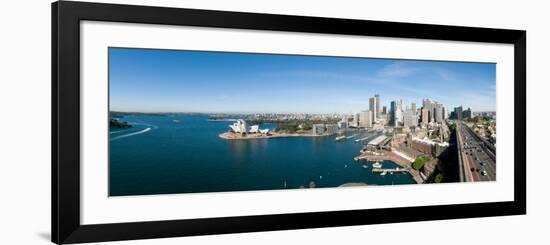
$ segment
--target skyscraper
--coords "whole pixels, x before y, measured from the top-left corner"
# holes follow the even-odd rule
[[[403,122],[403,113],[402,104],[402,100],[398,100],[400,101],[397,101],[397,111],[396,111],[397,113],[396,117],[398,118],[398,122],[401,123]]]
[[[416,113],[416,111],[409,108],[411,109],[409,109],[405,111],[403,117],[404,117],[403,124],[404,122],[404,127],[416,127],[418,124]]]
[[[462,106],[458,106],[460,107],[455,107],[454,110],[455,114],[454,112],[456,118],[454,119],[458,120],[462,120],[463,118],[463,110]]]
[[[390,104],[390,112],[389,110],[390,117],[389,115],[390,121],[390,125],[395,126],[396,126],[397,122],[396,118],[395,114],[396,115],[395,111],[397,110],[397,102],[395,101],[391,101]]]
[[[472,118],[472,113],[471,108],[466,109],[468,110],[463,111],[463,117],[464,119],[468,119]]]
[[[436,102],[434,110],[434,114],[435,122],[438,123],[442,123],[443,121],[443,105]]]
[[[376,101],[375,105],[376,111],[376,118],[379,119],[381,113],[380,108],[380,98],[379,94],[375,94]]]
[[[428,109],[424,109],[424,107],[421,111],[421,120],[424,125],[427,125],[429,122],[429,113]]]
[[[372,122],[378,121],[377,120],[378,112],[377,107],[379,106],[378,101],[378,95],[374,95],[376,96],[374,97],[369,98],[369,109],[372,113],[372,119],[371,117]]]
[[[430,122],[434,121],[434,101],[428,98],[427,99],[423,99],[423,109],[427,109],[428,111],[428,119]]]
[[[391,123],[394,127],[399,126],[400,122],[402,122],[403,118],[401,106],[401,102],[400,100],[398,101],[393,101],[390,103]]]

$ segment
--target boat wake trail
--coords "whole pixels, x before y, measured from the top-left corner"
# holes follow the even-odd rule
[[[141,134],[145,133],[151,130],[153,128],[149,127],[147,128],[146,128],[142,130],[135,132],[130,133],[111,138],[110,141],[118,140],[119,139],[124,138]]]
[[[126,132],[126,130],[121,130],[117,131],[109,132],[109,134],[114,134],[124,132]]]

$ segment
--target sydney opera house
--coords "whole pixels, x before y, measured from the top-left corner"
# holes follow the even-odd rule
[[[253,134],[258,133],[265,134],[269,133],[269,129],[259,129],[259,125],[253,125],[249,127],[248,126],[245,120],[241,119],[237,119],[236,122],[229,126],[232,132],[237,133],[245,134],[249,133]]]

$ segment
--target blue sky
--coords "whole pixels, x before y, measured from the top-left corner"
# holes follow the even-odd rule
[[[368,99],[376,94],[380,94],[381,104],[389,106],[390,101],[402,99],[405,106],[415,101],[418,108],[424,98],[431,98],[443,104],[449,109],[461,105],[471,107],[473,111],[483,111],[496,110],[496,64],[377,59],[235,53],[109,48],[110,110],[138,112],[207,112],[245,113],[266,112],[289,113],[348,113],[368,109]]]

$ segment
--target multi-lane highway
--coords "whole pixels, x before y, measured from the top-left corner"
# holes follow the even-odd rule
[[[456,126],[458,149],[460,157],[459,164],[463,164],[460,166],[461,174],[461,181],[471,182],[474,181],[492,181],[496,180],[496,151],[494,146],[480,137],[462,122],[457,122]]]

